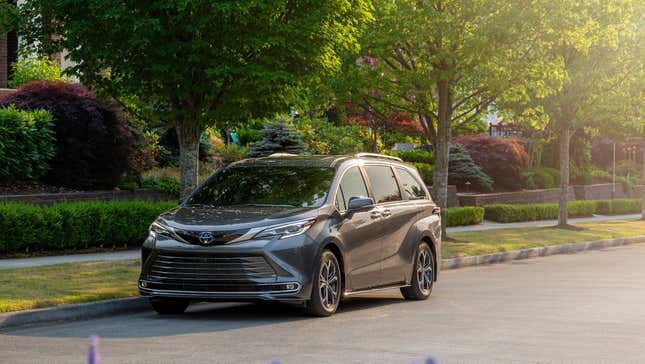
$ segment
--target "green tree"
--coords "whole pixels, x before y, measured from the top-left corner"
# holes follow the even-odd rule
[[[38,80],[63,81],[69,82],[71,79],[61,73],[61,69],[58,63],[46,57],[25,57],[12,64],[13,73],[8,83],[9,87],[16,88],[20,85],[31,81]]]
[[[116,2],[108,0],[27,0],[21,7],[22,30],[27,44],[32,44],[45,54],[67,49],[71,60],[77,64],[69,70],[84,83],[100,90],[120,101],[126,107],[133,104],[150,106],[138,113],[145,117],[163,119],[175,125],[180,145],[181,197],[186,196],[198,183],[198,145],[200,130],[206,125],[222,125],[287,110],[304,86],[337,70],[340,64],[339,52],[355,48],[361,25],[369,16],[369,4],[364,0],[316,0],[294,1],[281,0],[225,1],[208,1],[190,0],[176,1]]]
[[[572,134],[577,130],[595,130],[605,136],[615,136],[624,125],[643,125],[643,72],[643,54],[642,17],[645,10],[643,2],[626,0],[590,0],[582,2],[570,0],[545,5],[550,6],[549,19],[552,29],[558,29],[557,34],[547,46],[547,54],[561,65],[565,75],[563,85],[550,94],[529,93],[515,100],[524,107],[522,113],[530,119],[543,121],[539,126],[554,131],[558,135],[560,166],[560,191],[558,226],[568,227],[567,210],[570,176],[570,145]],[[637,85],[631,89],[627,84]]]
[[[264,157],[276,153],[301,154],[304,150],[304,145],[300,136],[292,124],[291,118],[285,117],[279,117],[274,121],[269,121],[264,124],[264,128],[261,131],[262,139],[252,144],[248,153],[249,157]]]
[[[447,203],[447,192],[449,160],[449,145],[453,132],[481,118],[498,96],[508,93],[524,93],[527,88],[546,89],[549,85],[544,82],[548,68],[557,72],[550,59],[542,54],[542,18],[546,15],[541,7],[499,0],[374,0],[374,19],[361,41],[364,51],[360,59],[347,58],[346,73],[347,96],[356,104],[374,113],[385,115],[394,110],[416,115],[424,130],[424,136],[436,147],[433,190],[438,203],[445,210]]]

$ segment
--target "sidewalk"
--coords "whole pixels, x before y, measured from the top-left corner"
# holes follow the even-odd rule
[[[508,223],[501,223],[485,220],[482,224],[476,225],[453,227],[447,227],[447,233],[473,231],[478,231],[496,229],[532,227],[553,226],[557,224],[558,220],[543,220],[526,222]],[[589,222],[594,222],[616,220],[640,219],[641,214],[630,214],[628,215],[616,215],[612,216],[602,215],[594,215],[594,217],[580,218],[572,218],[568,219],[570,224]]]
[[[140,258],[140,250],[130,250],[117,252],[68,255],[27,258],[5,259],[0,259],[0,269],[8,269],[58,264],[63,263],[81,262],[101,260],[112,260],[135,259]],[[544,220],[540,221],[513,223],[498,223],[490,221],[485,221],[481,224],[477,225],[457,227],[451,227],[447,229],[448,233],[467,231],[478,231],[496,229],[530,227],[551,226],[557,224],[557,220]],[[587,222],[629,219],[636,219],[640,218],[641,214],[632,214],[630,215],[606,216],[598,215],[588,218],[573,218],[568,220],[573,224]]]
[[[0,269],[8,269],[39,266],[50,265],[65,263],[81,262],[102,260],[105,261],[114,260],[135,259],[140,258],[141,255],[140,250],[130,250],[125,251],[102,253],[96,253],[71,255],[51,256],[27,258],[4,259],[0,259]]]

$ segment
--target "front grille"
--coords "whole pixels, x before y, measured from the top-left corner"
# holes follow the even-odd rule
[[[254,286],[259,280],[264,283],[268,283],[277,277],[275,270],[268,264],[263,256],[235,256],[213,255],[181,255],[157,254],[148,271],[147,277],[151,284],[151,288],[156,288],[172,290],[212,291],[247,291],[247,286]]]
[[[224,232],[212,231],[206,232],[211,234],[211,237],[208,241],[204,241],[200,238],[200,234],[205,233],[205,231],[195,231],[175,230],[174,234],[182,240],[190,244],[197,245],[220,245],[225,244],[243,235],[243,233],[238,231],[230,232]]]

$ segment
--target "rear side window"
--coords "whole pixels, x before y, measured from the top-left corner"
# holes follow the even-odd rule
[[[349,201],[352,197],[368,197],[368,192],[361,173],[358,167],[350,167],[343,176],[336,195],[336,202],[337,208],[341,211],[346,211]]]
[[[366,166],[365,169],[374,194],[375,203],[381,203],[401,200],[401,195],[392,169],[388,166]]]
[[[421,185],[418,181],[407,169],[401,168],[396,168],[399,175],[400,181],[402,185],[403,191],[406,196],[406,198],[411,200],[418,199],[425,199],[427,195]]]

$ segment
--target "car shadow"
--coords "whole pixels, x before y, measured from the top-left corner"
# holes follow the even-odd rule
[[[319,318],[308,316],[300,306],[276,303],[203,303],[193,304],[183,315],[174,315],[162,316],[150,311],[140,313],[99,318],[90,320],[61,323],[10,330],[0,333],[0,340],[4,336],[87,338],[91,335],[97,335],[103,338],[141,338],[213,332],[265,326],[269,329],[273,325],[308,320],[341,320],[344,315],[405,302],[401,297],[383,296],[371,296],[357,296],[344,300],[336,314],[328,318]]]

